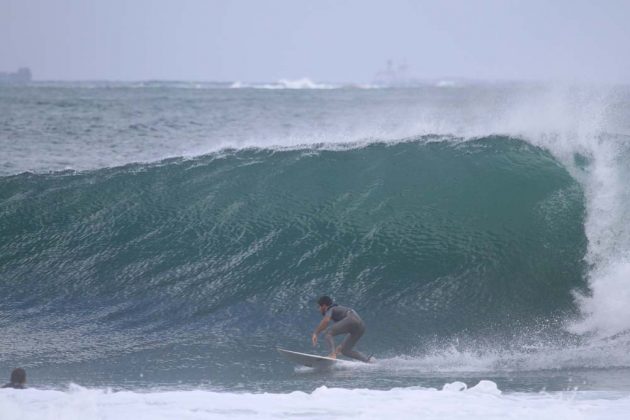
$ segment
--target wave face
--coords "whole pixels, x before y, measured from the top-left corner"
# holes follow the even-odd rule
[[[511,334],[513,329],[575,314],[572,290],[585,287],[583,258],[586,252],[584,195],[580,186],[548,152],[516,139],[491,137],[464,142],[452,139],[426,138],[395,144],[375,144],[347,150],[287,150],[249,149],[209,155],[191,160],[175,160],[81,173],[23,174],[0,178],[0,199],[3,215],[0,226],[0,292],[3,296],[3,325],[14,329],[24,343],[38,343],[32,348],[21,344],[6,350],[5,358],[29,357],[48,363],[101,359],[122,354],[169,348],[168,363],[175,363],[184,346],[205,345],[224,364],[244,347],[267,350],[281,343],[300,347],[318,319],[314,301],[323,293],[356,308],[370,326],[364,344],[377,351],[410,351],[429,337],[488,333]]]

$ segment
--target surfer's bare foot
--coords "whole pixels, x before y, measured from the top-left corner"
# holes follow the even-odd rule
[[[337,354],[338,353],[334,352],[330,354],[329,353],[328,357],[334,359],[336,359],[337,355]]]

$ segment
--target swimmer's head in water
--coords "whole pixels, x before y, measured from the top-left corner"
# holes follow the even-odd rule
[[[24,384],[26,381],[26,374],[24,369],[22,368],[17,368],[12,371],[10,381],[14,384]]]

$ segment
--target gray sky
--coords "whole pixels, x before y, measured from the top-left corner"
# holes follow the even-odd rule
[[[345,82],[370,82],[388,59],[409,65],[408,75],[416,78],[527,79],[609,82],[630,82],[630,1],[498,0],[387,1],[207,0],[0,0],[0,71],[13,71],[20,66],[29,66],[37,80],[131,80],[160,79],[177,80],[270,81],[308,77],[316,81]]]

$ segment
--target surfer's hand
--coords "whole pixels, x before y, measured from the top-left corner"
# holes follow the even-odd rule
[[[311,336],[313,346],[316,346],[318,341],[318,338],[316,334],[312,334],[312,338]]]

